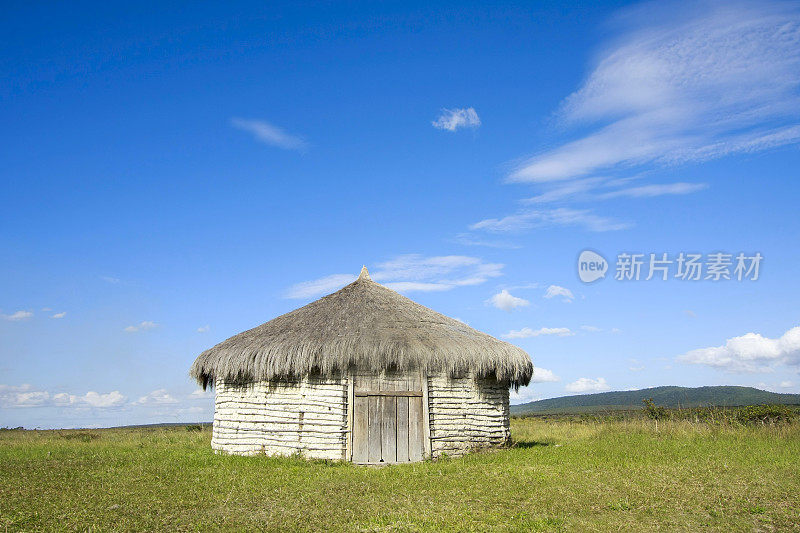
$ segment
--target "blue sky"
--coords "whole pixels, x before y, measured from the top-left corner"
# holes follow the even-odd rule
[[[527,349],[537,369],[533,384],[514,397],[514,402],[566,394],[665,385],[737,384],[800,393],[800,298],[798,230],[800,113],[800,7],[795,3],[521,4],[403,4],[195,4],[166,8],[161,4],[11,5],[0,23],[0,122],[2,126],[0,218],[0,426],[66,427],[212,419],[212,396],[199,392],[186,373],[195,356],[215,343],[340,288],[366,264],[375,278],[423,304]],[[614,280],[618,254],[667,254],[672,261],[681,253],[763,255],[758,280],[679,280]],[[598,252],[610,262],[606,278],[587,284],[578,280],[577,257],[585,248]]]

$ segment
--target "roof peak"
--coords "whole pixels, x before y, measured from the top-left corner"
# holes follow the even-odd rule
[[[358,277],[358,280],[371,280],[368,270],[366,266],[362,266],[362,268]]]

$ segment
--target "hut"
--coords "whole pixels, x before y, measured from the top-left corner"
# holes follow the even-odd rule
[[[371,280],[365,267],[356,281],[338,291],[226,340],[199,355],[189,373],[204,387],[216,388],[212,444],[214,450],[233,454],[300,455],[307,457],[371,464],[419,461],[427,457],[456,456],[477,448],[505,445],[509,439],[509,388],[528,384],[534,368],[526,352],[421,305]]]

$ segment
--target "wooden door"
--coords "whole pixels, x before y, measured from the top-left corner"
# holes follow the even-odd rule
[[[424,457],[424,418],[422,380],[418,374],[384,373],[379,375],[373,374],[360,374],[354,375],[352,445],[352,460],[357,463],[374,464],[419,461]]]

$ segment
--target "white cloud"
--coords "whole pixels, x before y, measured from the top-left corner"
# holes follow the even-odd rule
[[[536,330],[526,327],[519,330],[513,330],[501,336],[505,338],[513,339],[520,338],[527,338],[553,335],[561,337],[572,336],[575,334],[568,328],[563,327],[553,328],[543,327]]]
[[[116,284],[120,283],[120,279],[118,278],[113,277],[109,276],[102,276],[101,278],[102,280],[108,282],[106,283]]]
[[[575,381],[566,385],[565,390],[569,392],[579,393],[590,392],[601,392],[611,390],[605,378],[601,377],[594,379],[582,377]]]
[[[236,128],[250,133],[260,142],[283,149],[303,151],[307,146],[307,143],[300,137],[289,134],[280,128],[262,120],[233,118],[230,123]]]
[[[697,349],[678,356],[679,361],[692,364],[699,364],[732,372],[772,372],[779,365],[800,366],[800,327],[794,327],[775,340],[756,333],[750,333],[729,339],[721,346]]]
[[[210,326],[208,325],[203,325],[205,326],[198,327],[196,331],[200,333],[208,332],[210,330]]]
[[[513,308],[528,306],[530,302],[522,298],[516,297],[510,294],[507,290],[503,289],[501,292],[496,294],[486,301],[497,308],[507,311],[511,311]]]
[[[60,312],[52,315],[51,318],[56,319],[61,319],[65,317],[67,313],[65,312]]]
[[[628,29],[600,55],[596,65],[581,88],[565,100],[560,115],[564,124],[595,124],[594,132],[535,156],[521,163],[510,176],[511,181],[538,182],[567,179],[649,163],[665,164],[710,159],[731,153],[755,151],[800,141],[798,88],[800,84],[800,17],[796,4],[763,1],[758,3],[736,2],[708,2],[689,7],[676,3],[649,4],[627,14]]]
[[[151,392],[144,396],[140,397],[137,401],[133,402],[136,405],[165,405],[178,403],[178,400],[168,393],[166,389],[159,389]]]
[[[787,380],[779,382],[779,387],[782,388],[790,388],[794,386],[794,383],[791,381]]]
[[[580,328],[585,331],[590,332],[599,332],[604,331],[600,328],[595,326],[586,325],[582,325]]]
[[[38,391],[33,389],[31,385],[26,384],[15,386],[0,384],[0,407],[6,408],[27,407],[37,407],[45,404],[50,400],[50,395],[45,391]]]
[[[471,225],[469,229],[486,231],[494,233],[519,232],[532,229],[547,227],[580,227],[595,232],[602,232],[622,230],[631,227],[629,223],[611,218],[597,215],[589,210],[585,210],[562,207],[549,210],[524,210],[516,214],[500,218],[485,219]]]
[[[65,393],[59,393],[52,396],[53,404],[57,406],[63,406],[105,408],[119,407],[124,404],[127,398],[118,391],[113,391],[109,393],[103,394],[92,391],[88,391],[85,395],[81,396],[72,395]]]
[[[695,312],[691,310],[685,310],[682,312],[688,316],[688,317],[692,318],[696,318],[696,316],[697,316]]]
[[[546,290],[543,296],[545,298],[550,299],[558,296],[563,297],[563,301],[568,303],[572,301],[574,297],[573,293],[568,289],[560,286],[554,285],[550,285]]]
[[[0,318],[10,321],[19,321],[26,320],[33,317],[33,313],[29,311],[20,310],[10,314],[0,314]]]
[[[214,396],[213,392],[209,389],[205,390],[201,389],[195,389],[190,395],[190,399],[200,399],[213,398]]]
[[[123,331],[129,332],[133,332],[149,330],[156,328],[159,325],[151,321],[143,321],[138,324],[125,327]]]
[[[534,367],[533,378],[532,376],[531,383],[557,382],[561,379],[550,370],[544,368],[538,367]]]
[[[438,118],[431,123],[435,128],[454,132],[458,129],[463,128],[476,128],[480,126],[481,122],[474,108],[470,107],[469,108],[443,109]]]
[[[371,278],[399,292],[428,291],[441,291],[450,290],[458,287],[482,284],[491,279],[502,275],[503,264],[486,262],[476,257],[454,255],[446,256],[432,256],[428,257],[417,254],[400,255],[392,260],[376,264],[377,268],[371,272]],[[356,275],[346,274],[334,274],[318,279],[299,283],[292,286],[286,291],[285,298],[304,299],[333,292],[356,279]]]
[[[118,390],[103,394],[91,391],[82,396],[72,395],[64,392],[51,394],[47,391],[36,390],[29,384],[18,386],[0,385],[0,406],[7,408],[18,408],[51,406],[62,407],[83,407],[108,408],[121,406],[127,400]]]

